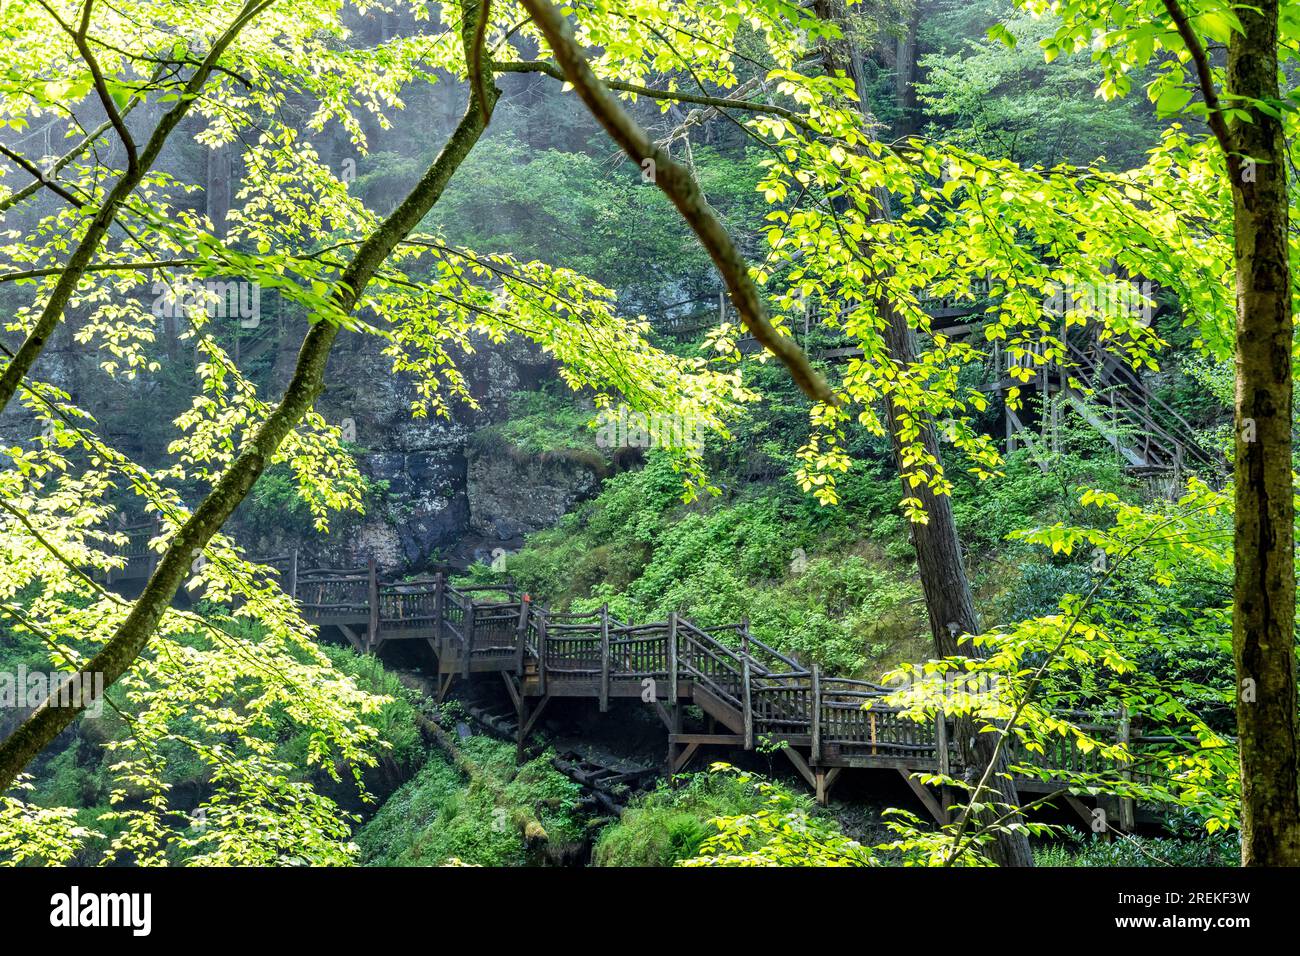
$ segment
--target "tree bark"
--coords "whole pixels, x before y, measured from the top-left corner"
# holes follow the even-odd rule
[[[895,133],[901,137],[913,133],[916,125],[916,98],[915,85],[918,67],[917,56],[917,37],[921,13],[921,0],[914,0],[912,10],[903,32],[897,37],[895,55],[895,104],[899,112],[898,120],[895,125]]]
[[[912,525],[913,540],[936,656],[943,657],[958,655],[964,650],[957,645],[959,635],[979,632],[979,623],[948,495],[936,495],[925,485],[907,491],[921,500],[928,522]],[[968,721],[958,721],[956,735],[963,764],[979,778],[983,768],[997,762],[989,784],[997,793],[978,797],[981,803],[992,799],[1008,805],[1020,805],[1016,787],[1006,774],[1006,754],[996,754],[997,733],[981,733]],[[890,359],[902,366],[913,364],[917,357],[915,335],[904,317],[888,298],[881,297],[874,304],[887,323],[883,336]],[[860,65],[861,60],[847,39],[825,48],[824,61],[828,72],[844,71],[855,84],[865,130],[873,128],[872,114]],[[996,863],[1006,866],[1033,866],[1033,857],[1027,836],[1019,831],[999,833],[991,854]],[[905,426],[893,401],[886,400],[886,410],[899,474],[906,473],[898,437]],[[939,442],[932,422],[913,414],[912,418],[926,453],[939,458]],[[834,0],[816,0],[814,8],[819,18],[840,22],[846,38],[851,36],[843,21],[848,12]],[[891,196],[882,188],[875,190],[876,215],[885,220],[892,218]]]
[[[1252,114],[1249,122],[1233,121],[1229,129],[1239,162],[1232,162],[1237,284],[1236,361],[1235,561],[1233,647],[1239,685],[1236,711],[1241,765],[1243,865],[1300,865],[1300,731],[1297,720],[1292,413],[1293,326],[1288,248],[1287,158],[1281,121],[1250,105],[1249,99],[1278,103],[1278,0],[1264,0],[1237,9],[1244,29],[1230,42],[1227,85],[1230,102]]]

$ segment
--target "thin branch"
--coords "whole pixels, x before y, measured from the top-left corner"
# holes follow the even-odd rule
[[[79,208],[84,205],[82,201],[73,195],[52,179],[49,172],[41,168],[16,151],[0,143],[0,154],[34,177],[36,181],[33,185],[37,188],[46,187],[72,205]]]
[[[96,212],[85,233],[19,350],[0,375],[0,412],[4,411],[21,381],[31,369],[62,318],[63,313],[122,205],[135,190],[158,157],[171,133],[187,114],[216,63],[241,30],[253,19],[273,4],[276,0],[247,0],[240,12],[208,51],[201,66],[191,77],[179,95],[178,103],[161,118],[134,168],[123,173]]]
[[[773,115],[787,120],[810,133],[818,133],[800,114],[780,106],[748,100],[735,99],[685,91],[669,91],[623,81],[602,79],[598,81],[610,89],[658,100],[693,104],[724,110],[735,110]],[[541,73],[561,81],[569,80],[556,63],[546,60],[526,60],[522,61],[493,61],[492,66],[495,71],[506,73]]]

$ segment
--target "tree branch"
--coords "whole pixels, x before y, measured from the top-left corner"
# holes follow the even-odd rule
[[[841,402],[793,339],[780,333],[771,323],[744,258],[712,209],[707,203],[690,173],[662,150],[628,114],[594,74],[573,37],[571,29],[548,0],[520,0],[548,41],[566,80],[572,83],[592,114],[634,162],[650,161],[655,184],[668,196],[697,236],[722,276],[744,324],[758,342],[781,361],[804,393],[815,401],[835,406]]]
[[[801,115],[789,109],[772,104],[692,93],[685,91],[669,91],[622,81],[600,79],[601,83],[609,89],[630,93],[652,99],[694,104],[719,109],[731,109],[773,115],[787,120],[810,133],[818,134]],[[492,66],[495,71],[506,73],[541,73],[562,81],[567,81],[565,74],[556,63],[545,60],[526,60],[522,61],[494,61]]]
[[[415,228],[441,196],[451,178],[479,138],[499,94],[490,81],[482,85],[490,97],[485,109],[473,92],[464,115],[445,146],[410,194],[359,248],[334,289],[331,316],[317,315],[301,346],[294,372],[281,402],[173,538],[127,618],[100,652],[67,680],[79,680],[83,674],[103,674],[104,687],[112,686],[127,670],[144,649],[196,557],[244,499],[288,435],[313,405],[324,386],[324,374],[329,354],[340,327],[337,320],[355,310],[361,293],[392,250]],[[7,790],[26,764],[70,724],[82,707],[59,707],[59,687],[0,746],[0,794]],[[475,60],[471,53],[478,0],[461,0],[465,12],[461,35],[469,64]]]
[[[1192,59],[1195,66],[1199,85],[1208,110],[1207,123],[1224,153],[1231,168],[1235,168],[1238,160],[1231,133],[1222,112],[1222,108],[1214,82],[1209,56],[1199,37],[1177,0],[1163,0],[1164,5]]]
[[[36,188],[44,187],[49,189],[73,206],[80,208],[85,204],[52,179],[48,173],[19,153],[0,143],[0,154],[34,177],[37,183],[33,184]]]
[[[0,375],[0,412],[4,411],[21,381],[33,366],[62,317],[65,309],[121,206],[135,189],[156,160],[169,136],[188,112],[220,56],[248,22],[273,4],[276,0],[247,0],[239,14],[225,31],[213,44],[203,62],[180,92],[177,104],[162,117],[142,152],[134,169],[123,173],[93,217],[79,245],[68,261],[65,270],[52,290],[40,315],[18,351]]]

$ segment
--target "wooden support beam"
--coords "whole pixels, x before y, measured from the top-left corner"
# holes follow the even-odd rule
[[[835,767],[828,769],[818,767],[816,771],[815,799],[818,804],[824,806],[828,804],[830,793],[843,768]]]
[[[949,821],[945,810],[925,786],[915,779],[910,771],[901,768],[897,770],[913,792],[940,825],[946,825]]]
[[[674,731],[674,721],[672,716],[663,703],[656,699],[654,702],[654,708],[657,714],[671,735]]]
[[[532,730],[539,718],[551,699],[550,695],[544,695],[539,701],[522,726],[522,734],[526,737]]]
[[[700,745],[697,743],[689,743],[673,763],[672,770],[675,773],[680,772],[689,762]]]
[[[366,641],[352,629],[349,625],[343,624],[337,624],[338,627],[341,632],[358,653],[364,654],[367,650]]]
[[[1065,794],[1066,803],[1077,813],[1084,823],[1091,830],[1096,820],[1094,814],[1081,799],[1073,794]]]
[[[445,698],[456,676],[456,672],[450,672],[445,675],[445,680],[441,681],[436,697],[436,703],[441,704]]]
[[[818,789],[818,777],[803,756],[795,748],[787,746],[780,749],[813,790]]]
[[[679,750],[678,736],[680,735],[682,726],[682,708],[675,698],[670,702],[671,711],[669,725],[667,760],[667,769],[670,775],[675,766]]]
[[[519,692],[516,688],[514,678],[507,671],[502,671],[500,674],[507,689],[513,705],[519,718],[519,725],[522,726],[525,710],[525,704]]]

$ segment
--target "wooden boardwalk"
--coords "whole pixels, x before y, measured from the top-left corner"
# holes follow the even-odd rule
[[[661,622],[627,625],[602,610],[584,614],[554,613],[507,586],[456,587],[442,574],[403,580],[386,580],[372,560],[357,568],[300,568],[298,553],[254,560],[272,569],[312,625],[335,630],[360,653],[374,653],[394,642],[423,642],[436,659],[438,698],[441,702],[455,682],[479,674],[499,673],[515,710],[519,751],[549,703],[556,698],[584,698],[606,713],[615,699],[637,700],[654,711],[666,729],[668,771],[681,771],[702,748],[780,749],[823,803],[845,768],[896,771],[936,820],[947,822],[947,793],[921,785],[912,774],[934,773],[960,777],[963,771],[950,720],[918,723],[882,701],[891,689],[871,682],[823,673],[818,666],[807,667],[752,636],[745,623],[706,629],[675,613]],[[118,586],[148,578],[156,561],[146,545],[154,529],[131,529],[126,568],[113,572],[110,583]],[[1084,754],[1063,739],[1055,751],[1035,759],[1047,766],[1081,772],[1106,770],[1097,752]],[[1117,714],[1112,721],[1087,727],[1095,735],[1136,745],[1142,741]],[[1111,819],[1126,829],[1134,824],[1133,802],[1103,799]],[[1064,788],[1060,781],[1020,776],[1017,788],[1028,793],[1052,793]],[[706,721],[704,730],[685,730],[683,709],[698,706]],[[1064,800],[1090,823],[1093,812],[1073,795]]]
[[[585,614],[558,613],[534,605],[528,596],[505,586],[456,587],[440,574],[416,580],[383,581],[372,562],[365,569],[298,570],[294,558],[270,560],[312,624],[336,628],[360,653],[375,652],[394,642],[425,642],[436,659],[439,701],[457,681],[487,673],[500,674],[515,709],[519,751],[548,704],[556,698],[584,698],[605,713],[615,699],[635,700],[652,709],[666,728],[668,770],[681,771],[702,748],[780,749],[823,803],[843,769],[862,768],[897,772],[937,821],[948,820],[946,793],[925,787],[911,776],[919,772],[961,776],[960,755],[948,719],[921,724],[882,702],[891,689],[870,682],[823,673],[818,666],[806,667],[751,635],[746,624],[706,629],[675,613],[661,622],[627,625],[602,610]],[[1045,755],[1049,766],[1095,772],[1105,769],[1096,753],[1084,754],[1063,740],[1056,752]],[[1089,728],[1118,742],[1131,742],[1129,725],[1117,715],[1114,722]],[[1061,783],[1027,776],[1017,782],[1022,791],[1040,793],[1061,790]],[[708,725],[701,731],[684,730],[684,707],[698,706]],[[1113,802],[1114,821],[1131,828],[1136,810],[1129,801]],[[1073,796],[1065,800],[1091,823],[1091,811]]]

